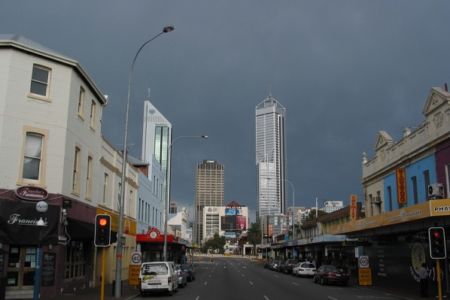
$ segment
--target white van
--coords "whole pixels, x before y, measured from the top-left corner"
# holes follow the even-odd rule
[[[173,262],[143,262],[140,269],[139,280],[139,285],[141,294],[143,295],[150,292],[157,291],[167,291],[171,295],[177,290],[178,286],[178,277],[175,271],[175,266]]]

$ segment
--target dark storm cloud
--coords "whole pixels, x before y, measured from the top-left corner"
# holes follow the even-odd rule
[[[372,153],[377,131],[383,129],[398,138],[404,126],[416,126],[422,119],[421,111],[430,88],[449,80],[448,55],[450,51],[448,11],[450,7],[449,1],[386,1],[260,1],[204,1],[185,1],[3,1],[0,5],[0,28],[3,33],[18,33],[78,60],[88,71],[110,100],[103,117],[103,130],[106,137],[120,148],[122,143],[124,101],[127,90],[127,78],[131,60],[140,44],[160,30],[165,24],[174,23],[176,30],[155,40],[140,54],[134,75],[130,141],[132,154],[140,156],[142,124],[142,103],[151,87],[151,100],[174,125],[174,136],[208,134],[209,140],[179,140],[174,147],[173,180],[173,197],[183,203],[192,203],[194,198],[194,168],[202,159],[216,159],[225,165],[226,182],[225,201],[235,200],[256,208],[254,141],[254,107],[267,96],[270,85],[273,95],[287,108],[288,178],[295,185],[296,203],[311,206],[315,197],[347,201],[350,193],[361,194],[361,152]],[[289,204],[291,192],[288,188]]]

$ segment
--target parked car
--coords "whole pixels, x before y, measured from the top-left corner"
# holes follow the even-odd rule
[[[313,263],[309,262],[299,262],[293,269],[292,274],[296,276],[314,276],[316,271],[316,267]]]
[[[188,276],[186,271],[182,269],[181,265],[176,265],[175,267],[175,271],[178,276],[178,286],[183,287],[185,287],[186,286],[188,281],[187,278]]]
[[[298,264],[298,260],[296,259],[289,259],[284,262],[283,267],[281,271],[288,274],[292,273],[293,268]]]
[[[184,270],[186,272],[187,276],[187,281],[190,282],[194,280],[195,280],[195,276],[194,267],[192,264],[184,264],[182,265],[181,266],[182,270]]]
[[[178,285],[178,276],[175,270],[175,266],[173,262],[164,262],[148,262],[142,263],[140,270],[139,279],[139,286],[141,294],[143,295],[150,292],[163,291],[167,291],[171,295],[177,291]]]
[[[323,285],[332,283],[344,285],[348,285],[350,275],[349,271],[345,268],[332,265],[321,265],[317,270],[313,278],[313,282],[316,283],[318,282]]]

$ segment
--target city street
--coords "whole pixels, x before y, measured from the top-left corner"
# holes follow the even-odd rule
[[[188,284],[186,288],[181,288],[174,296],[162,295],[152,295],[144,297],[139,297],[136,299],[162,299],[223,300],[227,299],[238,300],[251,300],[255,299],[270,300],[307,299],[309,300],[320,299],[336,300],[363,299],[369,300],[374,299],[384,300],[395,299],[412,299],[405,297],[400,297],[370,288],[364,288],[351,285],[347,287],[335,286],[323,286],[313,283],[311,278],[299,278],[265,269],[260,265],[246,259],[221,257],[214,257],[211,261],[204,257],[196,261],[196,280]]]

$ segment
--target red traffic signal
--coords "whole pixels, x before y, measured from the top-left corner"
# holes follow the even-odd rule
[[[444,259],[447,257],[446,252],[446,244],[445,231],[443,227],[430,227],[428,230],[430,257],[433,259]]]
[[[110,215],[104,214],[100,214],[95,216],[95,225],[94,242],[95,246],[100,247],[106,247],[110,246],[111,240],[111,219]]]

